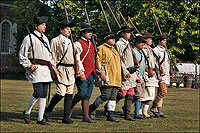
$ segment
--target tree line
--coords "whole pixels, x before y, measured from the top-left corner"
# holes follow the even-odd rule
[[[137,28],[141,33],[148,32],[157,37],[160,34],[154,18],[153,13],[155,13],[157,17],[162,33],[169,36],[167,44],[168,49],[171,56],[174,62],[183,61],[188,61],[199,64],[200,62],[199,21],[199,4],[197,0],[173,0],[169,1],[161,0],[134,0],[117,0],[113,1],[105,0],[101,0],[112,31],[116,33],[119,29],[106,4],[107,1],[121,25],[126,25],[118,12],[119,11],[122,13],[126,20],[131,19]],[[51,39],[59,34],[58,27],[60,22],[66,20],[65,12],[64,11],[63,0],[21,0],[16,0],[11,10],[15,13],[14,22],[17,23],[17,34],[15,35],[17,39],[17,46],[15,56],[17,56],[19,48],[21,44],[23,39],[27,34],[26,25],[33,31],[33,17],[39,15],[45,15],[49,17],[47,25],[46,35]],[[69,15],[70,21],[76,24],[76,27],[72,28],[74,41],[76,41],[77,37],[79,34],[80,27],[82,24],[87,22],[86,17],[84,12],[84,8],[86,8],[89,16],[91,25],[96,29],[97,39],[98,45],[102,44],[102,37],[104,32],[109,31],[103,16],[101,8],[99,4],[99,0],[65,0],[66,7]],[[153,47],[157,45],[155,37]],[[134,39],[132,39],[130,44],[134,45]],[[131,24],[129,22],[128,25],[132,28]],[[49,1],[49,6],[47,6],[47,1]],[[135,29],[134,31],[135,35],[137,32]]]

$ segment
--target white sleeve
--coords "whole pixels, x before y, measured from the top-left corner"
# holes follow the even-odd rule
[[[84,72],[85,70],[83,66],[81,59],[80,61],[80,56],[83,50],[81,45],[80,42],[76,42],[75,41],[74,46],[77,52],[76,56],[77,56],[78,63],[79,69],[80,71]]]
[[[31,64],[32,64],[28,58],[28,51],[29,53],[31,49],[32,50],[30,43],[30,39],[29,36],[26,36],[23,41],[20,47],[19,54],[19,63],[25,68],[30,68]]]

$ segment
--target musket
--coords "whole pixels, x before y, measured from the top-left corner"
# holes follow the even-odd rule
[[[165,46],[165,48],[167,52],[170,64],[170,71],[171,75],[175,73],[174,72],[171,64],[173,60],[171,58],[168,51],[167,46]],[[162,35],[162,31],[161,30],[156,16],[155,13],[153,13],[156,23],[160,33],[160,35]]]
[[[128,23],[127,22],[120,11],[118,11],[118,12],[127,26],[128,26]],[[132,35],[135,39],[135,34],[134,36],[133,32],[131,32]]]
[[[27,25],[26,26],[30,40],[30,42],[32,49],[33,62],[34,65],[35,63],[35,58],[34,54],[33,45],[32,39],[30,33],[30,31]]]
[[[137,32],[137,33],[141,34],[137,28],[133,23],[130,18],[128,19],[130,23],[134,28]]]
[[[106,2],[107,6],[108,6],[109,10],[111,13],[111,14],[113,17],[119,28],[121,28],[121,26],[118,21],[111,8],[108,3],[109,2]]]
[[[76,55],[74,46],[73,41],[72,33],[70,34],[72,46],[73,51],[74,63],[75,64],[74,69],[76,74],[77,74],[79,70],[78,61]],[[68,14],[65,3],[65,0],[63,0],[63,3],[66,17],[67,22],[69,22],[69,19]],[[67,50],[66,50],[63,56],[58,64],[61,63],[61,62],[63,59],[65,55]]]
[[[108,20],[104,11],[101,0],[99,0],[99,3],[101,7],[103,14],[107,24],[108,28],[110,32],[112,31],[108,22]]]

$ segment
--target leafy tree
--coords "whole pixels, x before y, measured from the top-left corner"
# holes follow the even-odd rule
[[[120,24],[125,25],[125,24],[117,11],[121,11],[126,19],[130,18],[139,30],[141,33],[148,32],[152,33],[154,36],[158,36],[160,34],[155,22],[153,15],[155,13],[159,22],[161,29],[163,34],[169,35],[168,43],[167,44],[169,52],[173,60],[176,62],[180,60],[183,61],[189,61],[197,63],[200,63],[199,49],[199,5],[198,1],[194,0],[174,0],[170,1],[160,0],[145,0],[141,1],[125,0],[118,0],[112,1],[106,0],[102,0],[102,4],[103,4],[106,15],[111,26],[112,31],[116,33],[119,30],[117,25],[111,15],[105,3],[108,2],[120,23]],[[60,22],[66,19],[65,13],[64,11],[63,0],[50,0],[51,7],[51,8],[45,5],[49,0],[16,0],[13,9],[15,13],[15,17],[14,21],[18,24],[18,35],[17,33],[18,46],[20,45],[23,38],[27,33],[24,25],[31,25],[33,16],[40,14],[45,14],[49,16],[49,19],[46,33],[50,40],[59,33],[57,29]],[[76,27],[72,28],[73,32],[74,42],[79,35],[79,31],[82,24],[87,22],[86,17],[84,12],[84,8],[86,7],[90,20],[91,25],[96,29],[96,33],[98,36],[98,45],[102,44],[102,40],[104,32],[108,31],[108,29],[99,4],[99,0],[79,0],[81,1],[73,0],[65,0],[66,6],[70,20],[71,21],[76,24]],[[158,45],[156,39],[154,42],[154,46]],[[134,33],[138,33],[135,30]],[[129,22],[129,26],[132,27],[130,24]]]

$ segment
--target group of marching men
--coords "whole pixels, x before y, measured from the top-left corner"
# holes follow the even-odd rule
[[[92,41],[92,37],[95,30],[93,27],[88,24],[82,24],[80,31],[80,36],[77,41],[73,43],[70,38],[71,34],[71,29],[74,25],[68,21],[61,22],[58,29],[60,33],[57,37],[53,38],[49,44],[48,38],[44,35],[46,28],[47,17],[43,16],[39,17],[34,17],[34,22],[35,30],[24,38],[19,51],[19,61],[26,71],[25,75],[28,80],[33,86],[33,93],[30,98],[26,109],[24,110],[23,115],[24,120],[27,124],[31,124],[31,109],[38,100],[38,113],[37,124],[46,125],[51,125],[47,122],[52,122],[52,113],[56,104],[64,98],[64,115],[61,123],[70,124],[74,123],[71,117],[76,104],[81,101],[83,116],[82,122],[95,123],[94,118],[95,120],[96,111],[100,104],[106,102],[104,109],[104,113],[108,121],[115,122],[120,122],[114,117],[114,113],[116,105],[120,100],[124,99],[124,105],[122,108],[125,120],[134,121],[137,119],[145,120],[147,118],[157,117],[158,118],[167,118],[162,112],[163,97],[167,94],[167,86],[170,82],[170,77],[173,77],[173,73],[170,75],[170,62],[168,53],[166,47],[167,36],[161,35],[156,39],[158,44],[153,50],[151,47],[153,37],[150,33],[138,34],[135,35],[134,48],[129,42],[133,29],[127,26],[122,26],[117,34],[120,36],[119,40],[115,42],[116,38],[115,34],[111,32],[105,32],[103,39],[104,43],[96,48]],[[101,94],[97,97],[93,103],[89,105],[89,100],[93,92],[94,84],[99,80],[104,82],[99,86]],[[46,99],[49,85],[53,80],[56,85],[56,93],[52,98],[47,107],[46,106]],[[150,105],[150,101],[154,101],[150,110],[155,116],[151,116],[147,113]],[[134,103],[135,108],[134,113],[134,117],[131,116],[131,105]],[[73,98],[74,84],[76,84],[78,91]],[[158,92],[155,96],[155,88],[158,87]]]

